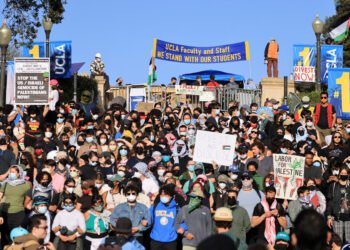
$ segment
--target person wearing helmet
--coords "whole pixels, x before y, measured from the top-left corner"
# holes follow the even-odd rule
[[[91,63],[90,67],[91,75],[94,76],[99,76],[104,75],[104,68],[105,66],[103,62],[102,63],[101,55],[100,53],[96,53],[94,61]]]
[[[45,216],[46,217],[47,225],[47,234],[44,240],[45,243],[49,242],[50,238],[51,227],[51,218],[50,213],[48,210],[49,200],[47,197],[43,196],[37,196],[33,198],[33,204],[32,202],[33,208],[32,206],[32,211],[29,216],[30,217],[35,216],[33,215],[41,214]]]
[[[13,229],[12,229],[10,233],[10,238],[12,242],[14,239],[14,238],[22,236],[29,234],[29,232],[25,229],[21,227],[17,227]]]

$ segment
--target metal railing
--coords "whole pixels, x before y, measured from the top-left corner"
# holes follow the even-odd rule
[[[193,107],[199,107],[204,108],[205,102],[200,101],[200,97],[197,95],[176,95],[176,91],[174,86],[155,85],[150,87],[150,100],[147,99],[148,85],[126,85],[128,86],[113,87],[108,91],[114,97],[121,96],[126,99],[127,108],[129,111],[130,105],[130,88],[144,88],[146,94],[144,99],[148,102],[152,102],[155,103],[160,102],[163,107],[169,105],[174,107],[179,105],[182,103],[189,103]],[[210,91],[215,91],[215,96],[216,101],[220,103],[222,107],[222,110],[227,110],[229,102],[234,101],[239,102],[240,106],[245,105],[249,105],[254,102],[261,106],[261,90],[251,90],[239,89],[232,87],[228,87],[222,86],[224,87],[216,87],[218,88],[210,87],[206,89]]]

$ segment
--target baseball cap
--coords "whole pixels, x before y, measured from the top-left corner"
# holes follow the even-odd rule
[[[304,106],[305,103],[305,105],[310,103],[310,97],[308,96],[303,96],[301,101]]]
[[[53,86],[57,86],[58,85],[58,81],[56,79],[52,79],[51,81],[50,79],[50,85]]]
[[[231,222],[233,221],[233,217],[231,209],[225,207],[221,207],[216,210],[214,215],[213,218],[216,221],[224,221]]]
[[[203,191],[199,188],[197,188],[193,190],[189,195],[189,196],[194,197],[198,197],[205,198]]]
[[[237,165],[231,165],[228,170],[230,172],[235,173],[239,173],[240,171]]]
[[[49,203],[49,199],[47,197],[43,196],[37,196],[33,198],[33,204],[34,206],[42,204],[47,204]]]
[[[290,240],[290,236],[285,232],[278,232],[276,236],[276,241],[282,241],[289,242]]]

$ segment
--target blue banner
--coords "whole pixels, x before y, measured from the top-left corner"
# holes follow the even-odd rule
[[[155,39],[154,43],[153,56],[158,59],[182,63],[222,63],[229,62],[250,60],[250,55],[249,44],[247,41],[238,43],[219,46],[205,47],[196,47],[177,44]]]
[[[55,41],[50,43],[50,53],[51,75],[51,79],[70,78],[71,74],[70,70],[72,62],[72,48],[71,41]],[[23,56],[26,57],[35,57],[33,58],[45,57],[45,42],[37,42],[32,44],[32,48],[23,47]]]
[[[327,84],[328,82],[328,75],[329,69],[334,68],[342,68],[343,66],[343,45],[322,45],[321,48],[321,83],[323,84]]]
[[[330,68],[328,72],[328,84],[329,102],[334,106],[336,110],[337,116],[343,119],[350,120],[350,68],[336,69],[332,69]]]
[[[300,66],[315,67],[316,65],[316,53],[315,46],[313,45],[294,45],[293,48],[293,66]]]

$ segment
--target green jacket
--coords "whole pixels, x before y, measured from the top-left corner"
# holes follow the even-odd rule
[[[248,213],[246,209],[242,207],[237,205],[236,207],[232,208],[231,207],[233,218],[233,222],[230,231],[233,235],[237,236],[241,241],[246,242],[246,233],[250,230],[251,226],[251,222]]]

